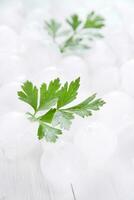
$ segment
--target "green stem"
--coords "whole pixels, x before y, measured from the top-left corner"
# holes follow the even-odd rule
[[[72,41],[75,36],[76,36],[77,32],[75,31],[73,31],[73,34],[63,42],[63,45],[59,46],[60,52],[63,53],[67,50],[65,49],[69,47],[69,42],[71,39]]]

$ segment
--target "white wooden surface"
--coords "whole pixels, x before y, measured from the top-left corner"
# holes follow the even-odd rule
[[[0,200],[38,200],[51,200],[55,199],[56,200],[61,199],[55,191],[52,185],[47,183],[47,182],[43,176],[40,169],[40,160],[41,152],[36,154],[36,152],[34,152],[34,154],[27,158],[14,161],[9,160],[2,158],[1,157],[0,170]],[[73,200],[74,198],[73,190],[70,185],[67,189],[66,187],[66,193],[64,199],[66,200],[68,199]]]

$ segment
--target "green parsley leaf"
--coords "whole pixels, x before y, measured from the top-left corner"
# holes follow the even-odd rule
[[[28,112],[26,113],[28,117],[28,119],[34,123],[35,122],[39,124],[38,131],[38,139],[40,140],[44,138],[46,141],[51,142],[55,142],[62,133],[62,130],[67,129],[67,131],[70,127],[74,118],[75,114],[80,116],[83,117],[92,115],[92,111],[96,111],[100,109],[100,107],[104,105],[105,102],[101,99],[96,99],[96,94],[93,95],[89,97],[78,105],[67,108],[61,108],[63,107],[76,99],[78,91],[80,84],[80,78],[77,78],[77,79],[71,82],[70,85],[67,81],[61,88],[60,80],[58,79],[52,80],[49,84],[43,83],[40,88],[40,90],[29,81],[26,81],[21,87],[22,90],[18,92],[18,95],[19,99],[29,104],[34,109],[34,113],[33,114]],[[43,112],[44,110],[44,114],[40,114]]]
[[[58,109],[68,104],[74,100],[76,99],[78,92],[78,91],[80,84],[80,78],[75,79],[77,80],[71,82],[69,86],[67,81],[58,93],[57,92],[58,98],[57,107]]]
[[[92,28],[99,29],[103,27],[104,27],[104,18],[99,15],[96,15],[95,12],[91,12],[87,17],[85,24],[84,23],[84,28]]]
[[[82,22],[79,18],[80,17],[76,14],[73,15],[69,18],[71,19],[66,19],[66,21],[71,27],[75,32],[76,30]]]
[[[101,99],[99,99],[95,100],[96,96],[96,94],[95,94],[89,97],[81,103],[77,105],[70,108],[65,109],[65,111],[71,111],[71,112],[76,114],[82,117],[89,116],[93,115],[92,114],[93,109],[95,111],[99,110],[101,106],[102,106],[106,103]]]
[[[86,51],[87,49],[91,49],[90,48],[89,42],[90,43],[96,38],[102,38],[102,36],[100,32],[99,34],[99,30],[103,28],[105,24],[104,23],[104,19],[102,16],[98,15],[94,12],[90,12],[88,16],[83,20],[80,19],[79,15],[76,14],[72,15],[68,18],[67,18],[65,22],[66,22],[68,26],[64,30],[64,26],[55,20],[45,21],[46,25],[45,28],[50,36],[52,37],[53,41],[58,47],[61,53],[71,52],[75,52]]]
[[[61,24],[55,20],[53,19],[52,19],[48,22],[49,21],[45,21],[45,27],[47,30],[49,35],[52,36],[53,39],[55,39],[58,34],[59,31],[61,27]]]
[[[60,51],[63,52],[66,50],[67,51],[68,50],[72,50],[78,48],[81,44],[82,39],[80,38],[71,37],[67,39],[63,44],[64,45],[60,47]]]
[[[53,119],[54,115],[56,111],[55,107],[54,109],[51,109],[46,113],[38,118],[40,120],[44,122],[51,123]]]
[[[40,88],[40,102],[38,110],[42,110],[51,108],[53,106],[57,103],[58,97],[57,99],[57,94],[60,87],[61,86],[59,78],[56,79],[50,82],[50,83],[47,87],[47,84],[45,83],[42,84]]]
[[[22,90],[23,91],[18,91],[18,93],[19,99],[25,102],[31,106],[34,110],[35,112],[37,111],[38,97],[38,90],[35,85],[34,87],[33,84],[29,81],[27,81],[21,86]]]
[[[40,140],[44,138],[46,138],[44,139],[48,142],[51,142],[55,143],[58,138],[58,136],[62,134],[62,131],[59,129],[48,126],[50,125],[44,124],[40,124],[38,130],[38,139]]]
[[[52,122],[53,126],[61,125],[60,126],[60,128],[63,129],[69,130],[70,127],[72,123],[72,121],[74,118],[73,114],[65,111],[59,110],[57,110],[55,114]]]

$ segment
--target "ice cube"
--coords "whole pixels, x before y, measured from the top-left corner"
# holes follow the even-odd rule
[[[134,96],[134,88],[132,87],[134,84],[133,73],[134,75],[134,60],[130,60],[124,64],[121,68],[122,80],[122,89],[128,93],[130,95]]]
[[[63,192],[62,189],[72,184],[73,184],[75,188],[79,184],[84,182],[82,181],[87,181],[88,177],[87,166],[86,161],[83,155],[76,146],[70,143],[60,142],[58,142],[54,144],[46,144],[46,148],[43,155],[41,159],[41,166],[42,172],[44,176],[48,181],[48,183],[52,184],[56,190],[61,189],[61,194]]]
[[[96,113],[96,119],[98,119],[112,130],[114,131],[114,134],[116,134],[118,130],[124,126],[128,122],[133,118],[134,114],[134,101],[132,97],[125,93],[121,91],[117,90],[114,91],[104,96],[103,97],[106,103],[100,110],[100,111]]]
[[[27,40],[23,42],[23,49],[20,55],[21,55],[21,62],[23,67],[24,65],[27,74],[32,76],[37,73],[40,72],[46,68],[55,64],[59,61],[60,57],[60,55],[59,51],[56,46],[55,46],[50,43],[46,45],[47,44],[43,44],[43,41],[39,41],[34,39],[29,40],[29,38],[27,43]]]
[[[134,160],[134,124],[131,119],[131,122],[128,122],[128,124],[126,124],[126,126],[121,129],[118,136],[118,146],[117,153],[120,158],[124,160],[124,159],[128,161],[131,161],[131,163],[133,158]]]
[[[6,3],[6,0],[2,6],[1,4],[0,11],[0,24],[2,25],[6,25],[12,28],[16,31],[19,32],[21,29],[24,21],[25,15],[25,11],[23,7],[23,5],[21,1],[11,1],[13,2],[7,1]]]
[[[52,80],[57,79],[55,78],[60,78],[60,73],[57,68],[58,67],[51,66],[50,67],[46,67],[45,69],[40,71],[32,76],[31,79],[32,81],[33,79],[34,83],[38,84],[42,84],[44,82],[48,83]]]
[[[22,83],[20,82],[11,82],[11,83],[3,85],[4,86],[0,87],[0,114],[2,114],[12,111],[20,112],[18,111],[26,112],[31,109],[30,108],[27,104],[26,104],[18,99],[18,97],[17,93],[20,89]]]
[[[103,95],[101,94],[105,94],[107,93],[118,88],[119,88],[119,72],[118,68],[114,67],[106,67],[108,68],[104,67],[105,68],[101,67],[97,69],[93,69],[91,74],[90,77],[91,85],[90,83],[91,90],[97,93]]]
[[[18,56],[5,53],[0,53],[0,67],[1,65],[0,70],[0,85],[6,84],[13,81],[21,81],[25,79],[25,74],[24,70],[21,66],[20,64],[20,60]]]
[[[109,31],[109,33],[106,38],[107,42],[111,48],[115,55],[117,59],[118,63],[117,62],[118,66],[119,66],[125,62],[133,57],[133,52],[134,48],[133,47],[133,42],[131,41],[134,41],[130,38],[128,33],[126,32],[125,27],[122,26],[122,27],[118,29],[117,27],[113,33],[113,31]]]
[[[121,199],[123,200],[130,199],[134,199],[133,187],[134,183],[134,166],[128,162],[127,161],[123,162],[119,160],[113,160],[113,163],[110,162],[109,165],[110,170],[109,175],[111,178],[112,183],[114,190],[115,190],[117,199]]]
[[[61,20],[62,19],[64,20],[66,17],[71,15],[75,13],[83,14],[84,16],[85,12],[87,13],[88,11],[86,12],[86,10],[89,10],[84,4],[85,4],[85,0],[84,2],[80,0],[78,1],[75,0],[73,1],[70,0],[62,2],[58,0],[55,0],[53,3],[53,5],[51,9],[53,14],[53,17],[54,15],[56,19],[57,18]],[[57,8],[60,11],[58,12],[57,13]]]
[[[124,32],[127,33],[127,34],[129,38],[132,42],[133,44],[134,34],[134,30],[133,19],[134,15],[133,8],[133,1],[129,0],[131,1],[123,1],[125,2],[119,1],[117,2],[116,0],[115,5],[117,9],[120,14],[120,22],[123,22],[122,25],[124,28]],[[128,22],[129,20],[129,24]]]
[[[93,70],[100,70],[105,68],[105,69],[117,66],[118,61],[116,56],[115,54],[107,43],[105,39],[101,39],[103,40],[98,40],[93,44],[91,49],[90,50],[86,55],[85,59],[87,60],[89,68],[91,68]]]
[[[3,52],[8,53],[17,53],[18,47],[19,47],[18,45],[19,37],[15,31],[9,27],[5,25],[1,25],[0,28],[0,36],[1,34],[0,41],[0,52],[5,53]]]
[[[81,127],[78,128],[75,135],[75,143],[78,147],[83,153],[86,157],[88,161],[88,163],[90,170],[96,169],[100,169],[104,167],[105,163],[108,162],[108,161],[114,153],[116,148],[117,143],[116,138],[113,134],[111,130],[109,129],[103,124],[98,121],[90,122],[87,121],[85,125]]]
[[[79,77],[81,78],[81,87],[82,89],[86,89],[89,88],[90,79],[89,78],[88,67],[85,61],[81,58],[77,56],[71,55],[73,56],[69,55],[71,56],[67,56],[63,57],[63,58],[59,64],[57,64],[57,68],[60,72],[60,78],[61,76],[62,80],[67,81],[71,81]]]
[[[29,155],[34,151],[35,151],[39,143],[38,140],[37,135],[37,131],[38,125],[34,122],[33,124],[32,122],[28,120],[26,115],[18,112],[10,112],[6,114],[0,116],[0,125],[1,129],[0,134],[0,149],[3,151],[6,158],[13,160],[17,158],[23,158]]]
[[[66,81],[70,82],[74,80],[79,77],[80,77],[80,83],[81,81],[80,88],[80,94],[84,93],[85,90],[89,96],[89,91],[90,83],[89,85],[90,80],[89,79],[88,70],[86,65],[82,59],[76,56],[65,56],[61,61],[56,64],[45,68],[45,69],[40,71],[32,76],[31,78],[37,83],[48,82],[52,80],[50,79],[60,78],[61,82],[61,83],[65,83]]]

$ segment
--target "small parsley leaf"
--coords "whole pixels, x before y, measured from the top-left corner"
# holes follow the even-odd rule
[[[45,28],[47,29],[48,33],[53,39],[54,40],[58,34],[60,29],[61,29],[61,24],[55,20],[53,19],[52,19],[48,22],[49,21],[45,21]]]
[[[22,90],[23,91],[18,91],[18,93],[19,99],[25,102],[31,106],[34,110],[35,112],[37,111],[38,99],[38,90],[35,85],[34,87],[33,84],[29,81],[27,81],[21,86]]]
[[[87,29],[92,28],[99,29],[103,27],[104,27],[104,18],[102,16],[98,15],[95,14],[95,12],[91,12],[87,17],[86,21],[84,25],[84,28],[89,28]]]
[[[58,136],[62,134],[62,131],[60,129],[54,128],[46,124],[40,124],[38,130],[38,139],[41,140],[42,138],[46,138],[45,139],[47,142],[51,142],[55,143],[58,138]]]
[[[96,101],[95,97],[96,99],[96,94],[93,95],[89,97],[81,103],[77,105],[67,109],[64,110],[68,111],[72,111],[71,112],[76,114],[82,117],[89,116],[91,116],[92,115],[92,111],[96,111],[100,109],[100,107],[101,107],[106,103],[101,99],[97,99]]]
[[[50,82],[48,86],[47,85],[46,83],[43,83],[40,88],[40,101],[39,108],[37,109],[41,110],[48,109],[55,105],[57,103],[58,97],[57,99],[57,94],[61,84],[60,85],[60,81],[59,78],[56,79]]]
[[[80,17],[76,14],[73,15],[69,18],[71,19],[66,19],[66,21],[71,27],[75,32],[76,30],[82,22],[79,18]]]
[[[77,80],[71,82],[69,86],[68,82],[67,81],[58,93],[58,98],[57,107],[58,109],[68,104],[74,100],[76,99],[78,92],[78,91],[80,84],[80,78],[75,79]]]
[[[57,110],[55,114],[52,122],[53,126],[61,125],[60,126],[60,128],[63,129],[69,130],[70,127],[72,123],[72,121],[74,118],[73,114],[65,111],[59,110]]]
[[[43,115],[39,117],[40,120],[44,122],[51,123],[53,120],[54,115],[56,111],[55,107],[54,109],[50,109],[48,112]]]

